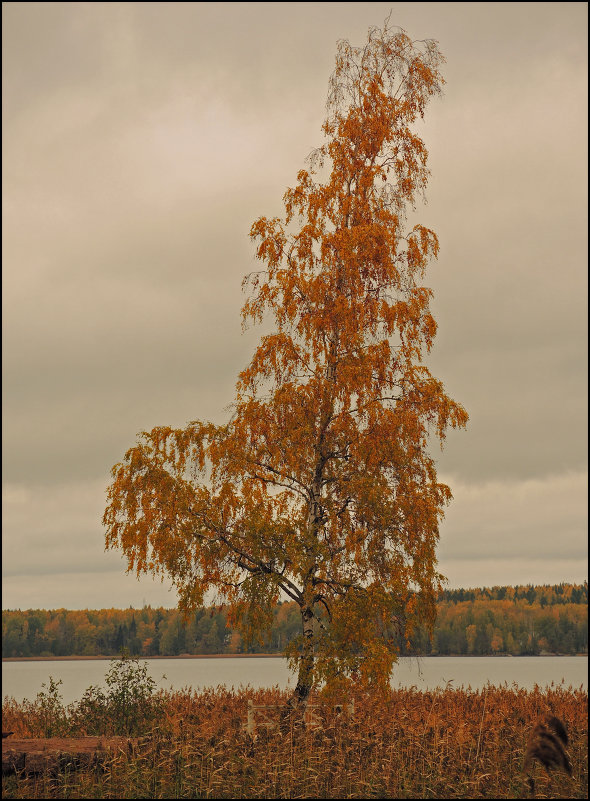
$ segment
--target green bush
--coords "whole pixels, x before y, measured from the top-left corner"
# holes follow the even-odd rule
[[[106,695],[97,688],[89,688],[85,693],[87,705],[91,711],[93,702],[97,708],[106,708],[106,718],[113,728],[112,734],[134,736],[145,733],[162,713],[161,700],[155,692],[157,684],[149,675],[146,661],[141,664],[138,659],[130,657],[124,653],[119,660],[111,660],[111,665],[105,679],[108,689]],[[94,694],[89,694],[92,689]]]
[[[49,676],[49,686],[44,683],[40,686],[46,690],[41,690],[37,695],[33,705],[36,711],[37,725],[40,732],[40,736],[47,738],[57,736],[61,736],[66,733],[68,724],[66,711],[63,705],[63,697],[58,687],[63,683],[62,680],[55,681],[52,676]]]
[[[25,700],[21,706],[24,724],[29,736],[46,738],[58,736],[136,736],[148,733],[163,716],[163,694],[156,692],[156,682],[148,674],[147,662],[140,664],[139,660],[125,653],[118,659],[113,659],[105,677],[106,691],[98,686],[90,686],[84,692],[80,700],[65,706],[59,688],[63,682],[54,680],[50,675],[48,685],[42,684],[43,688],[32,702]]]

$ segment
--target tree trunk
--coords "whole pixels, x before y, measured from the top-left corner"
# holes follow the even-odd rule
[[[313,686],[314,649],[313,636],[313,610],[310,604],[303,604],[301,608],[303,635],[303,650],[299,664],[297,684],[287,703],[282,716],[281,726],[289,725],[290,720],[301,723],[305,712],[307,702]]]
[[[313,685],[314,648],[313,645],[313,611],[311,606],[304,606],[301,610],[303,633],[303,652],[300,660],[297,684],[293,694],[293,697],[296,704],[305,706]]]
[[[317,566],[312,560],[303,583],[303,592],[300,608],[302,621],[303,649],[299,663],[297,684],[286,706],[286,716],[291,717],[292,713],[297,713],[297,718],[302,720],[305,712],[307,701],[313,687],[314,679],[314,644],[313,579]],[[326,460],[322,454],[322,445],[325,433],[331,417],[333,404],[330,397],[324,400],[324,407],[328,402],[329,410],[323,409],[319,438],[316,448],[315,474],[310,490],[307,525],[310,541],[316,544],[324,513],[321,500],[323,474]],[[329,374],[329,379],[332,383],[336,378]]]

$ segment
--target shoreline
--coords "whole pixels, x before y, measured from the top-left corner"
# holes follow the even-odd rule
[[[156,659],[196,659],[241,658],[284,658],[282,654],[272,654],[268,653],[252,654],[225,654],[184,654],[167,656],[163,655],[141,656],[129,657],[140,661]],[[120,656],[110,655],[71,655],[67,656],[55,656],[13,657],[2,657],[2,662],[46,661],[86,661],[97,660],[108,661],[120,659]]]
[[[405,655],[401,658],[421,659],[438,658],[512,658],[521,657],[525,658],[566,657],[571,657],[589,658],[587,653],[570,654],[550,653],[536,655],[486,654],[439,654],[417,655]],[[285,658],[283,654],[278,653],[236,654],[183,654],[171,656],[159,655],[145,656],[139,655],[131,658],[142,661],[164,659],[202,659],[259,658]],[[121,656],[105,655],[70,655],[68,656],[54,656],[12,657],[2,657],[2,662],[34,662],[57,661],[107,661],[118,660]]]

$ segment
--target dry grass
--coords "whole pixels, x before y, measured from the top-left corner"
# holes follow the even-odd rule
[[[322,727],[314,730],[294,728],[282,736],[278,730],[259,727],[253,739],[244,730],[249,698],[256,704],[281,704],[287,697],[281,689],[232,691],[221,687],[197,693],[161,693],[161,717],[137,755],[117,754],[100,770],[81,770],[52,777],[3,777],[3,798],[509,798],[523,798],[528,792],[522,767],[528,739],[540,717],[553,714],[561,719],[569,735],[568,753],[573,775],[548,774],[534,764],[536,797],[588,798],[587,692],[559,687],[530,690],[488,687],[481,691],[453,690],[422,692],[412,689],[393,691],[388,703],[355,696],[355,719],[335,715],[327,707]],[[3,728],[12,729],[17,737],[34,736],[35,723],[24,717],[22,706],[6,700],[3,709]],[[70,717],[69,726],[80,726],[80,718]],[[85,732],[91,735],[91,722],[86,722]],[[69,736],[82,733],[70,727]]]

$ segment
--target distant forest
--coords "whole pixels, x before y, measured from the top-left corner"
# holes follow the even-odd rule
[[[182,654],[198,654],[281,653],[288,641],[300,633],[300,615],[295,602],[283,602],[276,605],[272,627],[262,643],[245,644],[238,632],[228,627],[223,609],[213,607],[198,609],[185,622],[179,610],[145,606],[141,609],[65,610],[7,610],[2,613],[2,657],[69,656],[119,656],[124,650],[134,656],[176,656]],[[579,654],[588,652],[588,584],[569,584],[448,590],[441,593],[437,606],[437,619],[431,639],[425,630],[416,630],[410,642],[410,649],[400,642],[401,654],[444,655],[488,655],[492,654],[537,655],[545,653]]]

